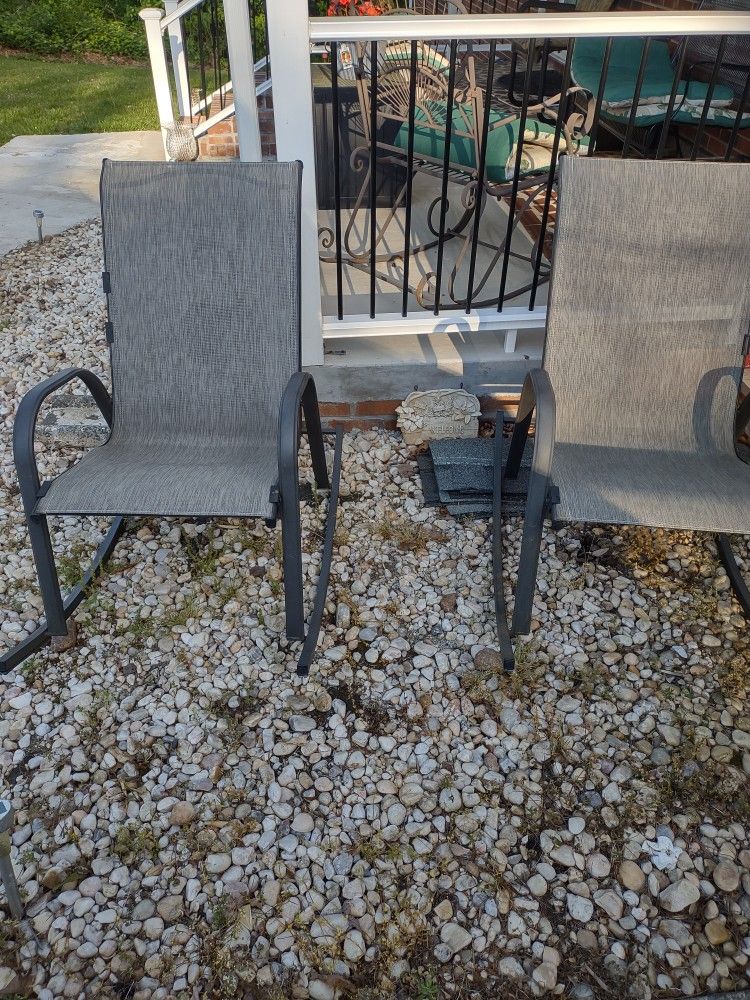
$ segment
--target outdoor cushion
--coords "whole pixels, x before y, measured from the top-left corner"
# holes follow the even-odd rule
[[[404,68],[409,69],[411,64],[411,41],[400,41],[388,44],[383,51],[382,60],[382,72],[388,72],[395,68]],[[446,55],[433,47],[423,42],[417,42],[417,66],[426,66],[442,74],[447,74],[450,67],[450,60]]]
[[[491,110],[486,159],[486,179],[495,182],[504,182],[512,179],[515,166],[515,154],[520,132],[520,122],[518,118],[495,128],[491,127],[508,116]],[[528,119],[524,133],[524,157],[521,164],[521,177],[548,172],[551,148],[555,127],[536,119]],[[442,161],[445,147],[445,106],[434,104],[429,109],[436,124],[431,124],[424,110],[420,108],[415,109],[414,153]],[[466,133],[473,129],[473,108],[471,104],[455,105],[452,117],[450,148],[450,165],[477,169],[475,141]],[[393,143],[404,150],[408,150],[409,122],[400,126]],[[567,152],[565,137],[560,135],[559,152]],[[583,137],[576,145],[576,149],[588,145],[588,137]]]
[[[632,105],[645,40],[637,37],[613,39],[603,98],[608,108],[624,105]],[[639,99],[639,105],[647,103],[666,104],[669,100],[676,74],[670,60],[669,47],[665,41],[653,39],[648,54]],[[575,83],[592,94],[598,93],[606,45],[606,38],[581,38],[576,41],[570,69]],[[708,83],[696,80],[679,82],[676,97],[703,107],[708,90]],[[714,89],[711,104],[715,106],[725,106],[731,103],[734,95],[731,88],[717,84]]]

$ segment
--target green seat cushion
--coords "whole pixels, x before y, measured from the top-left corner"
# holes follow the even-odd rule
[[[495,182],[504,182],[512,179],[514,161],[509,162],[519,136],[519,119],[489,130],[486,160],[486,179]],[[423,155],[442,162],[445,149],[445,107],[441,105],[430,105],[434,124],[430,123],[424,110],[417,108],[415,112],[414,153],[416,157]],[[473,109],[471,103],[454,107],[451,126],[450,159],[452,166],[477,169],[474,141],[465,133],[472,131]],[[527,120],[523,147],[531,152],[535,137],[550,142],[555,130],[553,126],[533,118]],[[391,143],[404,150],[408,150],[409,123],[404,123],[399,128]],[[525,157],[520,176],[529,176],[547,173],[548,165],[538,166]],[[491,110],[490,115],[490,126],[508,117]],[[586,136],[579,144],[585,146],[589,142]],[[564,149],[564,136],[560,143],[560,151]]]
[[[644,46],[643,38],[614,38],[612,47],[603,98],[608,110],[617,105],[628,105],[632,103]],[[654,39],[649,49],[639,99],[639,106],[649,102],[666,104],[669,100],[675,77],[667,43],[662,40]],[[598,92],[606,45],[605,38],[579,38],[575,44],[571,66],[574,82],[595,96]],[[694,80],[688,83],[680,81],[677,88],[677,97],[703,105],[708,91],[708,83]],[[731,88],[717,83],[712,94],[712,105],[730,104],[734,96]]]

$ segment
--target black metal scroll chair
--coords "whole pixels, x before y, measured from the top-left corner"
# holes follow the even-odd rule
[[[20,404],[14,427],[14,454],[46,618],[21,644],[0,657],[0,671],[7,672],[52,637],[68,636],[68,620],[123,530],[125,515],[260,518],[273,525],[281,517],[287,638],[304,641],[297,671],[309,669],[320,628],[331,561],[341,463],[341,434],[336,436],[332,476],[329,481],[315,387],[310,375],[300,370],[300,163],[121,163],[104,161],[101,185],[105,272],[113,397],[94,373],[73,367],[31,389]],[[41,404],[50,394],[76,378],[87,386],[110,428],[109,439],[51,482],[40,483],[34,452],[34,429]],[[320,575],[312,611],[305,634],[298,456],[303,410],[316,485],[330,492]],[[80,584],[63,599],[54,560],[47,518],[65,514],[113,516],[112,524]]]
[[[537,425],[510,634],[521,635],[530,631],[544,518],[548,513],[554,523],[579,522],[645,526],[716,533],[721,560],[745,613],[750,615],[750,598],[729,544],[730,535],[750,533],[750,469],[736,453],[736,421],[744,427],[750,416],[750,402],[736,408],[743,357],[747,352],[750,303],[747,262],[750,258],[750,164],[565,158],[561,170],[557,228],[543,365],[525,380],[505,470],[496,461],[493,554],[498,630],[507,667],[514,659],[505,611],[499,514],[503,482],[516,478],[532,417]],[[581,254],[586,257],[587,280],[580,281]]]
[[[476,280],[470,279],[472,307],[497,305],[497,291],[488,297],[486,289],[530,203],[548,186],[548,177],[558,154],[574,155],[586,149],[588,120],[574,109],[575,100],[554,95],[526,108],[525,114],[514,109],[498,110],[491,105],[496,46],[491,46],[489,61],[482,69],[489,83],[478,81],[476,57],[470,43],[460,51],[455,43],[402,42],[380,43],[374,52],[370,42],[342,46],[339,52],[340,72],[356,79],[364,139],[351,153],[351,168],[362,175],[362,183],[342,235],[341,257],[347,265],[366,272],[378,264],[377,278],[402,290],[406,287],[424,308],[433,308],[438,277],[427,258],[410,272],[419,276],[412,280],[404,266],[405,248],[389,246],[389,227],[402,207],[410,220],[412,181],[417,172],[435,177],[438,190],[427,211],[428,238],[408,250],[412,259],[457,237],[462,241],[444,286],[450,300],[448,308],[467,308],[469,294],[463,276],[477,268]],[[378,169],[390,169],[401,178],[391,207],[373,228],[362,224],[361,213],[373,205],[371,182],[374,162]],[[506,202],[513,221],[502,245],[480,238],[477,223],[488,197]],[[505,291],[504,299],[516,298],[547,279],[549,267],[535,245],[527,252],[510,249],[510,256],[521,259],[538,271],[538,276]],[[321,231],[321,262],[336,263],[333,230],[325,226]],[[461,187],[460,206],[449,215],[448,181]],[[489,255],[480,265],[474,247],[481,246]],[[571,87],[568,96],[572,98],[579,88]],[[558,115],[566,116],[558,128]]]

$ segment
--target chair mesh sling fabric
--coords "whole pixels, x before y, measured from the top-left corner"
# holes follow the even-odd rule
[[[15,455],[47,616],[36,641],[64,633],[69,606],[62,607],[48,544],[47,514],[115,515],[118,533],[123,515],[261,517],[271,521],[281,514],[288,637],[304,638],[297,456],[300,406],[304,409],[317,485],[329,487],[314,386],[309,375],[300,372],[300,163],[121,163],[104,161],[101,184],[105,271],[111,350],[113,405],[96,377],[75,369],[38,387],[21,403],[14,433]],[[52,482],[40,488],[29,446],[38,409],[46,395],[74,377],[83,378],[111,425],[110,439]],[[32,650],[25,648],[0,660],[4,670]],[[335,517],[335,496],[331,496],[327,528]],[[328,567],[324,567],[319,588],[325,591]]]
[[[515,635],[529,632],[544,511],[556,522],[578,521],[729,533],[750,532],[750,469],[735,453],[735,416],[745,338],[750,324],[750,164],[564,158],[561,165],[558,215],[543,367],[531,373],[525,384],[504,477],[515,477],[532,414],[536,409],[536,438],[512,628]],[[738,570],[724,539],[722,556],[743,600]],[[584,255],[586,278],[581,279]]]
[[[105,162],[102,177],[102,214],[113,340],[111,347],[115,422],[109,442],[85,455],[79,464],[55,481],[36,508],[41,513],[273,516],[270,492],[277,478],[278,403],[290,377],[300,367],[297,185],[300,173],[297,164],[281,164],[269,170],[216,170],[214,164],[200,163],[183,170],[167,164]]]

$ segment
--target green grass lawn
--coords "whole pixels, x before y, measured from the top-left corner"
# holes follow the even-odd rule
[[[152,129],[158,128],[150,71],[148,67],[63,61],[0,55],[0,146],[16,135],[31,134],[61,134]]]

